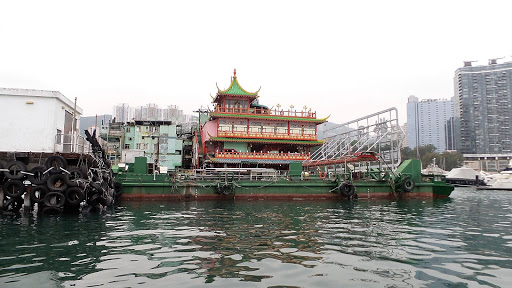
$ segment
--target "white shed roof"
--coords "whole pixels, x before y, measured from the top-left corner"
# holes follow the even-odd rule
[[[36,97],[57,98],[62,102],[70,107],[74,107],[74,102],[69,99],[62,94],[58,91],[40,90],[32,89],[10,88],[0,88],[0,95],[25,96]],[[76,110],[79,114],[83,114],[83,110],[77,105]]]

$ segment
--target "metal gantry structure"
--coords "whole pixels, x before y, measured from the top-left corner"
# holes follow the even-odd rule
[[[405,134],[399,125],[397,109],[394,107],[375,113],[344,123],[325,131],[326,135],[330,135],[320,148],[311,154],[310,159],[303,162],[303,166],[307,167],[324,166],[357,162],[363,162],[380,161],[380,165],[383,165],[392,170],[395,170],[401,162],[400,153],[400,148],[405,137]]]

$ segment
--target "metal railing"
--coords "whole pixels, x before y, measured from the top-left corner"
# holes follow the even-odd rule
[[[314,134],[293,134],[273,132],[258,132],[236,131],[223,131],[219,130],[217,134],[218,137],[226,137],[245,138],[268,139],[277,139],[300,140],[305,140],[316,141],[318,137]]]
[[[55,135],[54,152],[65,153],[81,153],[79,154],[91,153],[92,151],[91,144],[83,136],[75,134],[64,134],[60,133]],[[102,147],[106,147],[106,141],[98,137],[98,141]]]
[[[316,119],[316,112],[307,111],[285,110],[272,109],[262,108],[245,108],[231,107],[215,106],[215,112],[220,113],[224,113],[247,114],[257,114],[277,116],[290,117],[303,118],[307,118]]]
[[[253,152],[219,152],[215,153],[215,158],[232,159],[264,159],[285,160],[308,160],[311,154],[307,153],[275,153]]]
[[[339,125],[323,132],[330,136],[323,144],[320,148],[311,154],[311,159],[303,162],[304,166],[326,165],[327,164],[353,162],[350,160],[356,160],[365,153],[376,153],[379,157],[380,162],[393,170],[397,168],[401,161],[400,152],[400,148],[405,135],[400,126],[398,120],[398,110],[394,107],[359,118]],[[371,157],[360,160],[365,161],[375,160],[374,158]]]

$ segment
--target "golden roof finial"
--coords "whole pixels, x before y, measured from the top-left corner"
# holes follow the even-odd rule
[[[234,78],[236,78],[236,67],[234,70]]]

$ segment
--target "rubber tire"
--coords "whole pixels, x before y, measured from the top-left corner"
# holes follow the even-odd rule
[[[76,181],[79,180],[84,180],[86,176],[84,172],[81,168],[75,167],[68,170],[70,173],[67,177],[67,182],[68,186],[73,187],[78,187],[79,185],[80,184]]]
[[[8,198],[10,199],[4,198],[4,201],[2,209],[7,212],[7,211],[18,212],[22,208],[23,204],[23,200],[20,198]]]
[[[118,198],[123,194],[123,187],[122,183],[118,182],[119,181],[114,181],[115,198],[117,199]]]
[[[85,198],[85,195],[82,189],[78,187],[71,187],[65,191],[65,195],[66,203],[70,205],[71,206],[76,206],[80,205]]]
[[[107,184],[109,188],[114,188],[113,183],[113,178],[112,171],[110,170],[106,170],[108,171],[104,171],[102,177],[103,177],[103,181]]]
[[[46,194],[43,200],[44,205],[48,207],[60,208],[64,206],[66,199],[64,195],[60,192],[50,192]],[[58,197],[58,202],[56,203],[52,203],[50,202],[53,197]]]
[[[92,189],[92,190],[97,191],[92,193],[103,193],[103,189],[102,189],[101,185],[95,182],[90,182],[90,184],[89,184]]]
[[[67,175],[61,174],[55,174],[50,176],[47,182],[47,185],[50,190],[50,191],[59,192],[63,192],[68,188],[68,184],[66,183],[70,180],[65,179],[67,178]],[[58,181],[62,181],[61,182],[60,186],[56,187],[56,185]]]
[[[100,203],[100,199],[101,199],[100,195],[96,194],[93,194],[89,197],[88,198],[86,202],[91,206],[95,206]]]
[[[4,195],[9,197],[12,198],[20,198],[26,190],[26,188],[21,180],[9,180],[3,184],[2,188],[4,192]],[[10,191],[12,186],[16,186],[18,188],[17,191]]]
[[[344,183],[340,186],[339,190],[341,195],[345,197],[351,197],[355,192],[355,188],[353,184],[349,183]]]
[[[407,192],[411,192],[413,191],[415,187],[415,183],[414,180],[411,179],[411,176],[407,176],[402,179],[401,186],[402,191]]]
[[[30,170],[30,174],[31,173],[36,175],[28,175],[27,177],[31,184],[37,185],[41,185],[46,183],[49,177],[49,174],[47,173],[45,174],[44,172],[48,169],[44,169],[46,168],[42,166],[36,166]]]
[[[110,196],[108,196],[104,199],[106,200],[105,206],[110,207],[112,207],[114,204],[114,198]]]
[[[17,170],[20,171],[26,172],[27,171],[27,167],[26,166],[23,162],[15,160],[8,162],[5,168],[9,170],[10,170],[14,167],[16,166],[20,169]],[[9,179],[17,180],[24,179],[22,178],[26,175],[22,173],[15,174],[11,174],[10,171],[9,172],[5,171],[3,175]]]
[[[61,167],[65,169],[67,169],[68,163],[67,165],[67,161],[63,156],[59,155],[53,155],[49,157],[48,157],[45,163],[45,167],[48,169],[51,167],[55,168],[51,170],[48,172],[51,174],[57,174],[62,172]]]
[[[226,195],[227,196],[232,195],[233,193],[234,188],[232,186],[228,185],[224,185],[223,188],[222,194]]]
[[[31,202],[36,203],[43,203],[43,198],[44,200],[45,195],[49,193],[49,188],[44,185],[40,185],[31,188],[30,195]],[[36,192],[39,192],[39,197],[37,197]]]

